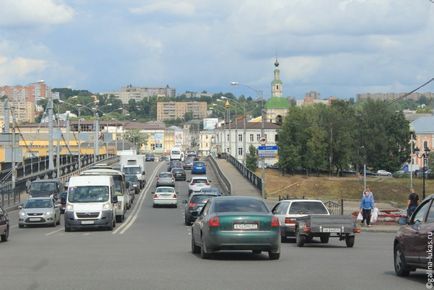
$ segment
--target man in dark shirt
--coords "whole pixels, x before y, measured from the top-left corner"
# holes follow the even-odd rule
[[[419,197],[415,192],[413,188],[412,187],[411,192],[408,197],[407,212],[407,216],[410,218],[413,213],[417,207],[419,202]]]

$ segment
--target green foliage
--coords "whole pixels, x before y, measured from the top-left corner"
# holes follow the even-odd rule
[[[253,172],[255,172],[257,168],[257,164],[258,158],[256,148],[252,145],[250,145],[249,149],[249,153],[246,157],[246,167]]]
[[[353,104],[347,101],[334,101],[330,107],[321,104],[304,107],[290,107],[289,112],[279,132],[279,166],[290,173],[296,169],[303,168],[307,171],[327,171],[339,174],[344,170],[352,166],[358,168],[365,162],[372,170],[385,169],[391,171],[397,170],[408,157],[408,147],[409,125],[401,111],[397,112],[384,101],[368,101],[361,104]]]
[[[126,131],[125,134],[124,138],[128,141],[136,145],[138,150],[139,152],[140,150],[140,149],[143,145],[147,144],[148,137],[147,134],[144,133],[137,129],[133,129],[133,130]]]

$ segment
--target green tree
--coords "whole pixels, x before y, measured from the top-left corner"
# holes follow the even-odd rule
[[[258,158],[256,148],[252,145],[250,145],[249,149],[249,153],[246,157],[246,167],[253,172],[255,172],[257,168],[257,164]]]
[[[193,112],[186,112],[184,115],[184,121],[187,122],[193,120]]]
[[[133,129],[126,132],[124,138],[128,141],[136,145],[138,153],[140,153],[140,151],[141,147],[147,144],[148,139],[148,135],[144,133],[137,129]]]

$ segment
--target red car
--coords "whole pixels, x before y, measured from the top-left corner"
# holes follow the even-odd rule
[[[418,268],[428,270],[430,265],[432,266],[434,261],[433,257],[434,233],[434,195],[430,195],[417,207],[410,219],[405,218],[401,218],[399,223],[404,225],[398,230],[394,240],[394,265],[395,271],[398,276],[407,276]]]

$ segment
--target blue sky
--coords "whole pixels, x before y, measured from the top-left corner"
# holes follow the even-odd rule
[[[186,91],[230,92],[255,96],[253,92],[245,88],[229,86],[231,81],[237,81],[262,91],[269,98],[275,55],[279,58],[285,96],[302,98],[308,90],[320,91],[321,97],[336,96],[340,98],[349,98],[363,92],[408,92],[434,76],[434,4],[428,0],[218,0],[168,0],[150,1],[128,0],[0,0],[0,85],[25,84],[44,79],[50,87],[67,87],[102,92],[116,90],[127,84],[139,86],[170,86],[176,88],[178,93]],[[420,91],[434,91],[433,83]]]

